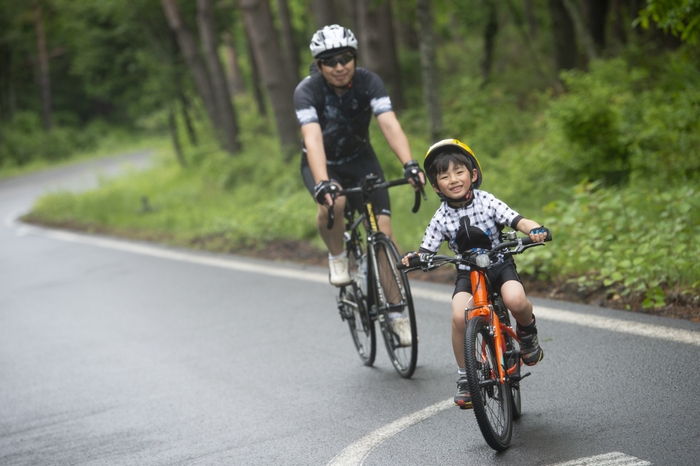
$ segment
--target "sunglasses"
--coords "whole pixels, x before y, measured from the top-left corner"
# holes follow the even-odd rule
[[[319,59],[319,62],[323,65],[328,67],[335,68],[339,62],[343,66],[354,60],[355,56],[353,53],[349,52],[337,57]]]

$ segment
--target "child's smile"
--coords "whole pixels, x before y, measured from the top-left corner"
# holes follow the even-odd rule
[[[477,169],[470,171],[464,164],[455,164],[451,161],[446,171],[439,173],[437,177],[437,186],[433,186],[436,192],[440,192],[448,198],[456,200],[463,200],[469,195],[473,181],[477,179]]]

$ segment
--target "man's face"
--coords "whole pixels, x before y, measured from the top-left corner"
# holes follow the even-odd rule
[[[355,68],[355,58],[354,53],[347,51],[329,58],[319,59],[319,67],[323,76],[330,85],[334,87],[341,88],[348,86],[354,76]]]

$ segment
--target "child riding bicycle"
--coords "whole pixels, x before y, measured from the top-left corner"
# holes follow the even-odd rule
[[[447,241],[450,249],[456,253],[463,253],[470,250],[489,249],[503,241],[502,230],[507,226],[529,235],[533,241],[542,242],[548,234],[548,230],[535,221],[524,218],[490,193],[478,189],[482,182],[482,171],[478,159],[467,145],[455,139],[444,139],[430,147],[424,159],[424,170],[434,190],[443,202],[428,225],[418,252],[408,252],[401,260],[406,267],[412,257],[436,254],[443,241]],[[527,298],[512,257],[505,252],[487,272],[491,283],[499,290],[503,301],[517,322],[517,334],[520,341],[522,361],[527,365],[536,365],[544,356],[538,341],[536,322],[531,303]],[[458,368],[458,392],[454,398],[455,404],[463,408],[471,408],[471,398],[467,381],[464,356],[465,309],[473,305],[472,289],[468,266],[459,265],[452,301],[452,345]]]

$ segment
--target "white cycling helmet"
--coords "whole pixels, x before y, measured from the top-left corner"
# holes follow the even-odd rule
[[[335,24],[334,24],[317,31],[312,37],[310,45],[310,49],[314,58],[327,58],[351,49],[356,51],[358,47],[358,42],[351,30]]]

